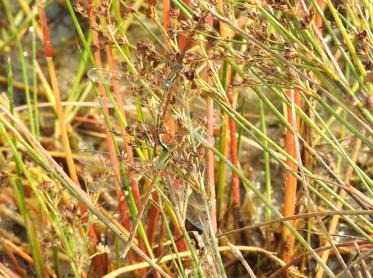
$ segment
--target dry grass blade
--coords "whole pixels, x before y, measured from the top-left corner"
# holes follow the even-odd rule
[[[236,259],[238,259],[243,265],[251,278],[255,278],[256,276],[253,271],[249,264],[247,262],[242,255],[242,254],[238,248],[230,243],[228,243],[228,245],[231,249],[232,253]]]

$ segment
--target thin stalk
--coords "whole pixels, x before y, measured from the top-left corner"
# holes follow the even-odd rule
[[[348,156],[345,152],[343,148],[333,134],[328,128],[321,117],[309,102],[307,98],[303,95],[306,102],[308,106],[312,111],[316,117],[322,124],[324,128],[329,134],[331,138],[328,137],[325,133],[321,131],[320,127],[318,126],[297,106],[297,112],[304,122],[305,120],[308,125],[327,141],[333,148],[338,153],[342,155],[344,159],[352,165],[362,182],[366,187],[369,193],[371,190],[369,186],[372,181],[367,176],[358,166],[351,162]],[[365,142],[369,145],[371,145],[367,139],[350,124],[337,113],[318,95],[312,96],[317,99],[321,104],[341,122],[346,123],[346,127],[351,130],[355,134],[364,142]],[[266,102],[272,110],[285,126],[290,130],[292,130],[288,123],[284,122],[283,118],[269,102]],[[273,87],[268,88],[278,95],[278,97],[290,107],[289,101],[284,97],[282,95],[278,90]],[[254,88],[254,91],[258,93],[258,90]]]
[[[217,208],[218,220],[221,221],[224,215],[223,208],[224,210],[223,204],[225,203],[226,185],[226,168],[225,164],[222,160],[218,160],[218,173],[217,196]],[[219,143],[219,150],[223,153],[227,155],[229,150],[228,143],[228,139],[229,119],[226,114],[222,110],[223,124],[220,129],[219,138],[220,145]],[[223,69],[221,75],[221,80],[222,78],[221,84],[226,91],[230,82],[231,72],[229,68],[229,64],[225,61],[223,65]]]
[[[19,59],[20,59],[22,75],[24,84],[25,84],[25,91],[26,101],[28,109],[27,109],[29,125],[30,125],[31,131],[34,135],[36,134],[35,129],[35,123],[31,100],[29,83],[28,81],[27,66],[24,54],[24,50],[21,41],[20,36],[15,25],[14,21],[14,17],[11,12],[10,7],[9,0],[4,0],[3,2],[5,9],[6,14],[8,21],[9,21],[12,32],[16,34],[15,38],[16,38],[18,53]]]
[[[265,179],[266,197],[269,202],[271,202],[272,198],[271,196],[272,194],[271,178],[270,163],[270,158],[268,152],[264,152],[263,157],[264,155],[264,159]],[[267,134],[266,126],[266,122],[264,108],[263,101],[259,99],[260,111],[260,127],[263,133],[263,134]],[[268,208],[266,208],[265,217],[266,221],[270,221],[271,219],[271,210]],[[264,145],[268,148],[268,143],[265,139],[264,141]]]
[[[182,262],[179,253],[180,255],[179,249],[177,245],[177,243],[175,243],[175,239],[174,234],[171,230],[170,228],[169,221],[166,216],[165,212],[163,210],[163,202],[162,198],[159,199],[160,209],[161,214],[163,217],[163,222],[166,228],[167,233],[169,237],[171,244],[173,250],[176,258],[176,263],[178,267],[180,275],[185,278],[187,277],[185,273],[186,273]]]
[[[238,132],[237,141],[237,145],[238,157],[240,154],[242,138],[242,128],[239,127],[237,132]],[[242,100],[239,112],[240,114],[244,115],[246,110],[246,104],[247,106],[246,99],[244,98],[242,98]]]
[[[79,21],[74,11],[73,7],[71,3],[71,0],[65,0],[66,5],[70,14],[71,18],[73,22],[79,37],[84,46],[85,51],[87,51],[89,60],[94,65],[92,66],[96,66],[96,62],[93,54],[91,49],[91,45],[89,39],[87,40],[81,27],[79,23]]]
[[[32,71],[33,89],[32,94],[33,92],[33,107],[35,115],[34,114],[35,126],[35,134],[36,138],[40,138],[40,125],[39,121],[40,119],[39,115],[38,102],[38,90],[37,75],[35,67],[32,67]],[[34,60],[35,62],[37,58],[36,43],[36,39],[35,32],[33,29],[32,34],[32,64],[34,64]],[[32,27],[33,25],[35,30],[36,26],[36,23],[33,18],[32,23],[33,21]]]
[[[312,2],[314,6],[322,20],[323,26],[328,32],[328,33],[331,37],[335,43],[336,46],[347,65],[349,69],[361,86],[363,86],[364,85],[362,75],[359,74],[358,71],[351,60],[349,55],[345,52],[342,46],[342,44],[336,33],[333,29],[329,20],[330,19],[327,19],[322,10],[317,3],[316,0],[312,0]],[[356,98],[356,97],[353,93],[352,97],[353,97],[355,102],[360,103],[360,100]],[[370,111],[364,111],[363,109],[363,113],[370,113],[368,112]],[[368,117],[370,116],[367,114],[367,118]]]
[[[72,152],[70,146],[66,125],[64,121],[65,117],[61,102],[60,92],[55,69],[54,65],[52,47],[50,39],[47,21],[45,13],[44,6],[41,0],[37,0],[40,22],[42,27],[44,38],[45,55],[47,62],[52,86],[55,100],[55,109],[57,114],[63,147],[66,154],[66,162],[68,167],[69,173],[73,181],[78,184],[78,179],[74,163],[72,156]]]
[[[234,166],[238,168],[238,157],[237,146],[236,129],[236,125],[234,121],[230,118],[228,120],[229,125],[230,143],[230,152],[231,160]],[[233,204],[236,211],[235,211],[237,219],[239,219],[240,198],[240,194],[239,179],[236,173],[232,173],[231,183],[233,200]],[[234,105],[234,101],[233,99],[232,92],[228,91],[227,92],[227,96],[233,109]]]
[[[333,4],[330,0],[327,0],[328,7],[340,31],[343,38],[343,40],[346,45],[354,63],[357,68],[362,76],[363,77],[365,77],[367,73],[366,72],[365,68],[357,55],[356,50],[351,41],[346,29],[345,28],[338,13]]]
[[[86,72],[88,59],[89,55],[90,49],[84,49],[83,51],[81,60],[78,68],[75,74],[74,73],[75,78],[70,90],[69,89],[68,97],[67,101],[76,101],[81,97],[80,90],[82,79]],[[67,118],[71,118],[70,114],[73,107],[67,107],[65,110],[67,117]],[[89,35],[87,39],[87,43],[91,43],[92,38],[92,34],[90,32]]]
[[[55,99],[54,95],[53,90],[48,82],[48,81],[39,64],[37,60],[33,60],[33,68],[35,68],[36,72],[41,83],[41,85],[44,90],[44,92],[48,101],[53,104],[55,105]]]
[[[91,92],[93,87],[93,84],[92,83],[88,83],[86,87],[83,90],[76,102],[72,102],[70,103],[74,103],[78,104],[78,105],[73,105],[67,106],[67,110],[68,108],[70,112],[66,112],[68,115],[66,119],[66,124],[71,124],[71,123],[75,118],[76,120],[76,116],[79,111],[81,107],[81,105],[79,105],[80,104],[85,102],[88,96]]]
[[[22,215],[28,240],[31,246],[31,251],[33,258],[34,265],[37,277],[45,277],[46,271],[43,263],[43,259],[41,253],[41,247],[37,239],[37,235],[33,225],[30,217],[29,210],[27,207],[25,194],[24,187],[21,180],[21,170],[22,158],[18,152],[14,153],[15,157],[16,171],[15,186],[16,184],[16,195],[20,211]],[[8,63],[7,71],[8,75],[8,87],[9,109],[10,113],[14,116],[14,100],[13,77],[13,72],[9,58]],[[5,139],[10,148],[15,149],[17,142],[17,138],[9,136],[2,123],[0,123],[0,131]],[[14,126],[15,124],[12,120],[11,124]]]
[[[155,235],[158,222],[159,222],[160,210],[156,205],[151,205],[148,215],[149,215],[150,220],[148,224],[147,231],[148,240],[149,240],[151,246],[153,246],[154,235]],[[167,31],[170,26],[170,4],[169,0],[164,0],[163,3],[163,28]],[[153,196],[154,202],[156,202],[159,200],[158,193],[157,191],[154,191]],[[177,253],[177,247],[175,250],[176,250]]]
[[[298,162],[301,179],[301,183],[306,196],[307,204],[311,210],[316,211],[316,208],[314,203],[309,192],[309,185],[306,178],[302,160],[299,141],[298,136],[298,129],[296,119],[295,104],[294,93],[292,93],[291,98],[291,102],[292,104],[291,109],[294,131],[294,141],[296,156]],[[330,235],[326,229],[320,217],[316,217],[316,221],[317,220],[323,234],[327,239],[329,243],[333,246],[333,249],[337,257],[337,258],[344,270],[346,270],[346,265],[341,256],[332,239]],[[350,278],[352,278],[352,274],[348,271]]]
[[[289,216],[294,215],[295,211],[296,202],[297,186],[297,178],[288,171],[287,170],[285,174],[284,199],[284,213],[283,211],[285,217]],[[295,241],[294,237],[286,227],[284,227],[282,233],[282,238],[284,246],[282,257],[285,262],[289,262],[292,258],[294,253],[294,247]],[[293,132],[287,129],[286,132],[286,151],[292,158],[296,159],[296,153],[294,141],[294,137]],[[287,119],[291,127],[294,128],[293,123],[295,120],[299,129],[300,119],[298,115],[294,121],[291,107],[287,107]],[[298,168],[296,164],[291,160],[287,159],[286,163],[292,171],[297,172]],[[294,100],[297,106],[300,106],[300,95],[298,91],[294,89]],[[289,99],[292,93],[290,88],[287,94]],[[296,229],[296,223],[292,220],[291,225]]]
[[[214,168],[215,170],[214,164],[215,166],[214,156],[212,151],[208,150],[206,155],[207,157],[207,185],[209,194],[209,203],[210,215],[214,232],[215,234],[217,230],[216,200],[215,185]],[[214,132],[213,101],[209,95],[207,98],[207,137],[208,142],[212,145],[214,144]],[[213,29],[213,19],[210,14],[207,18],[209,26]],[[208,70],[204,72],[207,79],[207,82],[209,82]],[[207,52],[207,57],[211,56],[210,51]]]
[[[172,0],[172,1],[180,10],[184,15],[190,19],[194,18],[193,17],[193,12],[191,8],[188,5],[187,6],[183,0]]]
[[[205,274],[203,270],[202,271],[202,266],[197,253],[195,246],[193,245],[189,235],[185,227],[184,223],[182,223],[183,219],[183,218],[180,214],[179,210],[177,209],[172,208],[171,205],[168,205],[168,210],[171,210],[172,212],[176,217],[176,221],[179,222],[179,227],[188,249],[185,248],[184,250],[188,250],[191,254],[193,265],[197,272],[196,277],[205,277]],[[163,197],[167,201],[167,197],[162,192],[158,191],[161,195],[161,192]],[[178,251],[176,252],[182,252],[184,251],[180,251],[180,247],[178,247]],[[168,200],[168,204],[172,204],[171,201]],[[175,235],[174,234],[175,238],[179,238]]]
[[[300,77],[306,80],[311,84],[316,86],[321,92],[329,96],[330,94],[328,91],[318,84],[316,83],[300,69],[291,64],[285,57],[279,54],[275,51],[254,37],[243,30],[237,25],[226,18],[222,16],[217,12],[209,5],[205,5],[216,18],[222,21],[228,25],[231,29],[235,31],[242,36],[270,54],[280,62],[284,66],[288,66],[292,68]],[[324,70],[335,80],[344,92],[351,96],[351,91],[349,87],[333,74],[333,70],[326,67],[320,60],[319,65],[324,66]],[[369,110],[362,106],[361,102],[357,100],[355,101],[357,102],[356,106],[361,112],[369,123],[373,123],[373,118]],[[263,8],[262,13],[267,13]],[[316,56],[311,58],[318,60]],[[305,52],[307,49],[305,46]]]
[[[223,209],[224,209],[223,204],[227,200],[225,199],[226,191],[226,170],[225,163],[221,159],[218,163],[218,169],[217,200],[217,208],[218,220],[222,222],[224,214]],[[229,119],[226,114],[222,113],[222,117],[224,118],[223,125],[220,129],[219,140],[220,141],[219,150],[223,153],[227,155],[230,150],[228,146],[229,124]],[[226,61],[224,61],[222,70],[221,75],[221,83],[226,93],[230,82],[231,76],[231,71],[229,63]],[[219,29],[220,36],[224,39],[230,39],[231,35],[230,31],[221,20],[219,23],[220,31]],[[224,8],[224,4],[222,0],[218,0],[216,3],[216,7],[218,11],[223,12]],[[236,200],[239,195],[236,190]],[[232,179],[233,182],[233,176]]]
[[[141,219],[143,216],[145,209],[150,198],[159,181],[159,176],[162,170],[162,169],[169,159],[169,155],[166,153],[161,153],[156,163],[157,167],[156,172],[153,177],[151,183],[145,196],[144,196],[141,208],[138,214],[137,215],[130,232],[130,236],[128,241],[123,248],[123,252],[122,257],[126,257],[126,255],[130,248],[130,243],[131,243],[133,239]]]
[[[135,200],[137,207],[140,208],[141,204],[140,205],[141,199],[141,195],[139,187],[134,177],[134,173],[130,170],[128,170],[129,181],[131,186],[131,190]],[[113,86],[115,101],[119,104],[114,108],[118,107],[120,109],[116,113],[120,113],[126,122],[126,114],[124,108],[124,103],[120,91],[119,82],[114,82]],[[128,136],[125,125],[121,124],[120,127],[125,149],[129,162],[130,163],[134,163],[133,151],[128,142]],[[106,48],[106,52],[110,66],[110,70],[114,73],[117,69],[114,59],[112,51],[111,46],[107,45]]]
[[[165,30],[167,30],[171,27],[170,12],[171,8],[170,4],[170,0],[163,0],[163,7],[162,11],[163,17],[163,26]]]
[[[53,261],[53,265],[54,271],[57,277],[58,277],[62,276],[61,271],[61,265],[59,259],[59,255],[58,248],[56,247],[52,247]]]
[[[283,261],[268,251],[260,248],[248,246],[234,246],[239,250],[245,252],[252,252],[256,254],[262,254],[268,257],[272,261],[278,265],[284,267],[287,265]],[[102,278],[113,278],[118,277],[123,274],[137,270],[147,266],[143,263],[132,266],[126,266],[113,271],[109,274]],[[160,263],[165,263],[169,261],[174,261],[176,257],[175,253],[165,256],[161,259]],[[231,246],[219,246],[219,252],[227,252],[231,253]],[[188,250],[187,252],[183,252],[179,254],[179,258],[186,258],[191,256],[191,254]],[[301,274],[298,272],[291,269],[292,274],[295,276]]]

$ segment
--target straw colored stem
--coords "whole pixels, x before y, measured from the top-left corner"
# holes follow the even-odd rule
[[[113,139],[113,135],[110,131],[111,119],[110,121],[109,100],[105,88],[101,82],[99,82],[98,87],[99,97],[102,104],[103,113],[105,118],[105,124],[104,126],[110,161],[111,165],[115,168],[115,172],[117,179],[115,179],[116,190],[118,202],[118,209],[121,216],[121,224],[128,229],[130,228],[130,222],[128,211],[133,218],[137,215],[140,204],[140,193],[138,188],[134,182],[131,172],[128,177],[126,171],[117,167],[119,163],[117,157],[118,147]],[[100,39],[97,30],[96,14],[94,13],[95,5],[94,1],[90,1],[90,11],[89,16],[93,35],[92,40],[93,44],[97,46],[101,43],[99,41]],[[152,251],[148,242],[142,223],[140,221],[139,226],[139,248],[143,251],[147,250],[148,254],[152,257]],[[103,64],[99,46],[96,47],[93,55],[98,68],[103,68]],[[111,51],[110,46],[106,47],[110,64],[111,70],[115,70],[115,63]],[[123,103],[119,95],[119,85],[114,85],[116,101],[123,105]],[[118,108],[118,105],[113,106],[122,118],[126,116],[122,107]],[[121,183],[122,183],[129,194],[125,197]],[[132,154],[128,147],[126,147],[126,151]],[[123,134],[126,145],[127,140],[125,137],[126,133]],[[132,261],[133,257],[131,253],[129,257]],[[121,126],[121,130],[123,131],[125,127]],[[129,176],[129,180],[130,186],[127,185]],[[110,101],[114,101],[110,95]],[[127,204],[123,201],[127,199]]]
[[[217,225],[216,204],[215,181],[214,174],[215,163],[214,159],[214,155],[212,151],[208,149],[207,154],[207,183],[209,195],[210,211],[210,215],[214,232],[218,231],[217,230]],[[214,144],[214,128],[213,105],[213,100],[209,95],[207,98],[207,139],[210,144]],[[210,15],[208,15],[207,20],[211,28],[213,28],[213,17]],[[209,79],[208,74],[206,74],[208,81]]]
[[[45,54],[47,61],[51,82],[55,100],[55,107],[60,129],[62,142],[64,150],[66,154],[66,161],[68,168],[70,176],[75,183],[78,184],[78,178],[76,173],[75,166],[73,161],[72,154],[68,137],[67,129],[64,120],[64,113],[61,102],[60,92],[53,60],[53,56],[52,47],[50,39],[46,16],[45,15],[44,7],[42,1],[37,1],[39,13],[40,20],[44,36],[44,42]]]
[[[23,92],[26,90],[25,85],[23,82],[15,81],[13,83],[14,88],[18,89]],[[30,87],[29,89],[30,93],[35,93],[39,95],[39,96],[43,96],[44,94],[45,93],[39,90],[38,90],[35,92],[34,88]],[[0,84],[6,84],[8,81],[6,77],[2,76],[0,76]]]
[[[285,266],[285,264],[282,260],[275,256],[275,254],[266,250],[257,247],[245,246],[236,246],[234,247],[243,252],[258,253],[266,256],[275,263],[281,266]],[[145,263],[129,266],[128,266],[117,269],[102,278],[114,278],[126,273],[134,271],[138,269],[144,268],[147,266]],[[176,256],[175,254],[169,254],[159,259],[160,263],[164,263],[166,262],[175,260]],[[218,248],[219,252],[231,252],[231,246],[221,246]],[[191,252],[189,251],[178,253],[181,258],[191,257]]]
[[[59,125],[63,147],[66,157],[66,161],[69,173],[72,180],[75,184],[79,184],[79,182],[75,167],[69,140],[66,126],[65,119],[64,111],[62,106],[59,88],[53,59],[53,55],[52,46],[49,33],[48,26],[43,3],[39,0],[37,2],[39,13],[40,20],[42,28],[44,39],[44,44],[45,54],[47,61],[50,78],[54,96],[55,104],[55,108],[59,124]],[[92,224],[88,228],[89,237],[94,245],[98,243],[97,235]],[[82,214],[86,215],[82,220],[87,222],[87,208],[83,204],[79,204],[79,208]],[[101,256],[97,256],[93,259],[97,262],[97,267],[98,271],[104,269],[104,265],[100,261]]]
[[[35,134],[35,122],[34,113],[32,109],[32,105],[31,101],[29,81],[26,59],[24,55],[24,48],[21,40],[22,38],[22,34],[18,29],[15,23],[16,20],[12,13],[12,11],[8,0],[3,2],[3,7],[4,5],[6,15],[9,22],[11,31],[15,34],[13,40],[15,39],[17,46],[18,53],[18,57],[20,61],[20,65],[24,84],[26,101],[28,109],[28,113],[29,123],[32,133]]]

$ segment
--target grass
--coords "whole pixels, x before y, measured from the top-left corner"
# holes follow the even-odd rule
[[[371,218],[373,212],[372,149],[372,45],[373,11],[369,1],[307,1],[274,3],[262,1],[184,1],[180,0],[96,1],[34,2],[1,0],[0,8],[5,16],[0,21],[0,56],[4,63],[0,70],[0,87],[3,93],[0,99],[0,217],[0,276],[9,277],[241,277],[315,277],[354,276],[370,277],[373,224]],[[61,31],[63,22],[68,22],[70,30]]]

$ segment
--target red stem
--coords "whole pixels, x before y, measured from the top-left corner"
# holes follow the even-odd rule
[[[43,35],[43,39],[45,52],[45,56],[49,58],[51,58],[53,55],[52,46],[50,38],[49,30],[47,20],[46,18],[44,6],[40,4],[40,6],[38,3],[38,8],[39,18],[42,29]]]
[[[229,123],[230,137],[230,151],[231,161],[233,165],[237,168],[238,166],[238,154],[237,149],[236,128],[236,124],[233,119],[229,118],[228,125]],[[239,208],[240,206],[240,196],[239,179],[238,175],[234,172],[232,174],[232,181],[231,179],[233,198],[233,203],[235,208]],[[233,97],[231,92],[227,91],[227,97],[231,105],[233,105]]]

